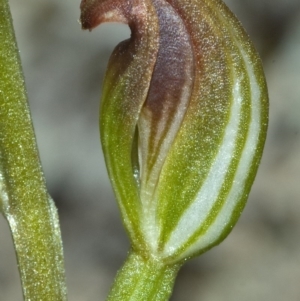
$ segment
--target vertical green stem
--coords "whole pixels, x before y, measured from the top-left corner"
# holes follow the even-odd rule
[[[160,261],[150,258],[146,259],[134,252],[130,253],[125,263],[118,273],[110,293],[106,301],[141,301],[139,300],[148,301],[167,301],[171,295],[176,276],[181,265],[180,264],[170,265],[164,265]]]
[[[25,300],[36,301],[57,301],[66,300],[66,291],[64,271],[63,255],[59,224],[55,207],[47,192],[41,167],[29,110],[18,50],[15,38],[9,6],[7,0],[0,0],[0,209],[9,223],[17,255],[23,290]]]

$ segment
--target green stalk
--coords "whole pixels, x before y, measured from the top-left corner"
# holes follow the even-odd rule
[[[9,7],[7,0],[0,0],[0,208],[9,224],[14,242],[23,289],[24,299],[30,301],[55,301],[66,300],[66,292],[63,255],[59,223],[55,206],[47,192],[44,178],[40,163],[37,147],[29,110],[24,80]]]
[[[130,252],[128,257],[123,266],[119,271],[116,278],[109,295],[106,301],[141,301],[139,300],[148,301],[164,301],[169,300],[172,292],[175,280],[181,264],[164,265],[162,261],[151,258],[145,258],[134,252]]]

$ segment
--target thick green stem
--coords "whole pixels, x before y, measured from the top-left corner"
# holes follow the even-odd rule
[[[134,253],[130,253],[125,263],[118,273],[109,295],[106,301],[141,301],[139,300],[148,301],[167,301],[171,295],[176,276],[181,265],[180,264],[170,265],[165,265],[159,261],[151,258],[145,259],[133,252]]]
[[[64,271],[63,255],[59,224],[55,207],[47,192],[41,167],[29,110],[18,50],[15,38],[9,6],[7,0],[0,0],[0,209],[9,223],[17,255],[23,290],[25,300],[36,301],[44,300],[51,301],[61,301],[66,300],[66,291]]]

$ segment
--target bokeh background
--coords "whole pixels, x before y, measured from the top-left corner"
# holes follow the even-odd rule
[[[107,176],[99,141],[98,120],[99,101],[104,71],[110,54],[117,43],[129,37],[130,33],[126,26],[113,24],[104,25],[90,33],[81,31],[79,21],[79,0],[10,0],[13,17],[25,75],[35,129],[48,187],[59,209],[64,245],[67,280],[70,301],[85,301],[104,300],[116,272],[125,258],[129,247],[128,240],[122,227],[117,207]],[[263,59],[270,95],[270,120],[268,137],[261,166],[244,213],[229,237],[219,246],[202,256],[187,263],[179,274],[171,301],[237,301],[282,301],[300,301],[300,99],[300,0],[227,0],[228,4],[245,26]],[[4,301],[22,301],[22,295],[13,247],[8,228],[4,219],[0,216],[0,299]]]

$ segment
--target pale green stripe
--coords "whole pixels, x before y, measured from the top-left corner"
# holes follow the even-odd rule
[[[176,226],[182,215],[188,208],[196,197],[199,191],[199,187],[201,187],[206,178],[215,159],[218,153],[219,146],[216,144],[214,150],[213,156],[209,158],[203,158],[202,167],[192,163],[193,157],[189,163],[194,165],[185,177],[194,177],[196,182],[196,186],[178,185],[177,183],[173,185],[174,189],[184,186],[182,190],[186,191],[190,190],[187,195],[183,196],[185,199],[180,209],[179,208],[179,198],[175,199],[173,203],[169,202],[168,210],[172,212],[172,224],[169,219],[166,219],[163,225],[160,240],[160,249],[162,249],[165,242],[167,242]],[[227,56],[227,66],[231,66],[232,62],[231,58],[232,50],[228,51],[228,41],[223,39],[224,33],[227,30],[219,22],[212,11],[202,3],[202,14],[206,16],[206,20],[216,37],[222,37],[219,47],[221,50],[224,46],[222,53]],[[209,153],[210,149],[201,145],[205,144],[200,138],[197,142],[199,145],[195,147],[194,153],[198,151],[197,156],[201,151]],[[225,125],[220,129],[212,127],[209,131],[215,130],[220,132],[219,140],[218,144],[221,144],[225,131]],[[203,124],[199,131],[204,131],[208,124]],[[231,79],[231,87],[233,84],[233,73],[227,77]],[[187,139],[192,139],[193,133],[187,133]],[[232,103],[232,95],[229,95],[228,99],[228,103]],[[192,170],[198,168],[199,172],[195,175]],[[183,160],[187,153],[183,153],[181,160]],[[197,123],[196,118],[191,121]],[[178,213],[174,218],[174,211]],[[165,212],[159,214],[164,217]],[[227,117],[226,125],[228,123],[229,117]],[[226,93],[220,97],[226,97]],[[222,113],[218,111],[218,116]],[[214,118],[213,113],[210,118]],[[184,141],[179,141],[179,143],[184,143]],[[209,58],[213,62],[213,58]],[[229,104],[227,109],[230,109]],[[201,98],[202,95],[198,96]],[[201,101],[201,99],[197,101]]]
[[[205,251],[209,248],[218,243],[229,233],[236,222],[244,206],[249,192],[254,178],[255,176],[258,165],[261,155],[263,144],[265,139],[267,120],[267,108],[268,110],[267,101],[267,96],[265,88],[264,80],[260,73],[255,75],[262,81],[261,85],[262,89],[260,92],[260,99],[256,101],[260,104],[260,108],[257,110],[260,110],[261,117],[260,121],[261,125],[257,138],[257,147],[253,157],[252,158],[251,166],[249,166],[249,174],[247,179],[245,179],[245,186],[241,194],[242,194],[241,198],[233,210],[229,224],[226,222],[227,226],[225,230],[220,233],[220,235],[215,242],[210,245],[205,247],[204,250],[200,250],[199,253],[203,253]],[[261,66],[255,66],[259,69]],[[193,253],[196,255],[197,253]]]
[[[224,69],[221,77],[219,71],[215,70],[217,76],[211,84],[215,88],[219,85],[218,80],[223,81],[225,86],[223,95],[210,95],[200,94],[195,97],[195,93],[200,91],[193,91],[193,100],[184,119],[179,133],[171,149],[165,164],[159,181],[158,206],[158,217],[161,225],[160,250],[167,240],[181,216],[183,211],[188,207],[198,192],[210,169],[218,150],[218,146],[221,142],[224,134],[224,127],[223,123],[227,123],[229,106],[224,104],[230,101],[230,96],[227,96],[227,88],[233,84],[229,84],[230,76],[226,73],[230,71]],[[214,54],[209,52],[205,54],[211,60],[226,64],[221,56],[226,52],[219,52],[223,45],[219,44],[214,47],[218,48],[218,52]],[[210,73],[215,71],[208,68],[203,70],[203,76],[210,82]],[[207,83],[203,81],[201,93],[207,88]],[[215,106],[216,102],[222,109],[217,111]],[[220,119],[216,122],[216,116]],[[208,22],[206,18],[203,22]],[[212,30],[211,24],[209,29]],[[198,108],[194,105],[197,103]],[[201,13],[205,14],[205,10]],[[217,96],[221,98],[216,99]]]
[[[197,241],[201,236],[205,235],[208,229],[218,216],[219,213],[226,201],[227,196],[230,190],[234,180],[236,172],[240,157],[247,139],[247,134],[249,127],[249,121],[246,128],[244,122],[240,122],[239,127],[239,131],[235,148],[230,165],[226,173],[220,192],[211,209],[209,213],[204,221],[200,221],[199,227],[188,239],[168,260],[172,260],[172,258],[177,258],[183,253],[187,251],[189,247]],[[246,120],[250,121],[251,116],[250,99],[248,96],[244,101],[241,111],[241,120],[245,121]],[[193,256],[201,254],[204,250],[200,250],[195,254]]]
[[[219,195],[215,201],[209,213],[204,221],[199,221],[200,223],[199,227],[173,255],[168,260],[178,257],[187,250],[189,246],[196,242],[200,236],[204,235],[210,226],[217,217],[219,212],[223,206],[225,202],[235,176],[237,166],[247,138],[247,132],[249,128],[251,111],[251,100],[249,80],[246,70],[244,61],[242,60],[242,56],[237,46],[232,43],[229,46],[227,39],[224,46],[229,57],[233,55],[238,55],[238,62],[231,61],[230,65],[234,67],[236,71],[231,74],[236,73],[238,79],[244,77],[241,83],[242,88],[241,89],[243,100],[236,145],[232,159],[223,182]],[[219,34],[223,31],[223,36],[226,31],[228,35],[234,42],[234,39],[227,30],[224,23],[222,24],[219,19],[213,19],[214,27]],[[213,14],[209,7],[206,7],[212,16]],[[182,216],[186,210],[187,211],[189,207],[182,211]],[[178,226],[180,219],[179,219],[176,226]],[[172,233],[169,233],[169,239]],[[239,74],[243,71],[243,75]],[[198,253],[202,253],[201,249]],[[172,230],[175,231],[176,227]]]

